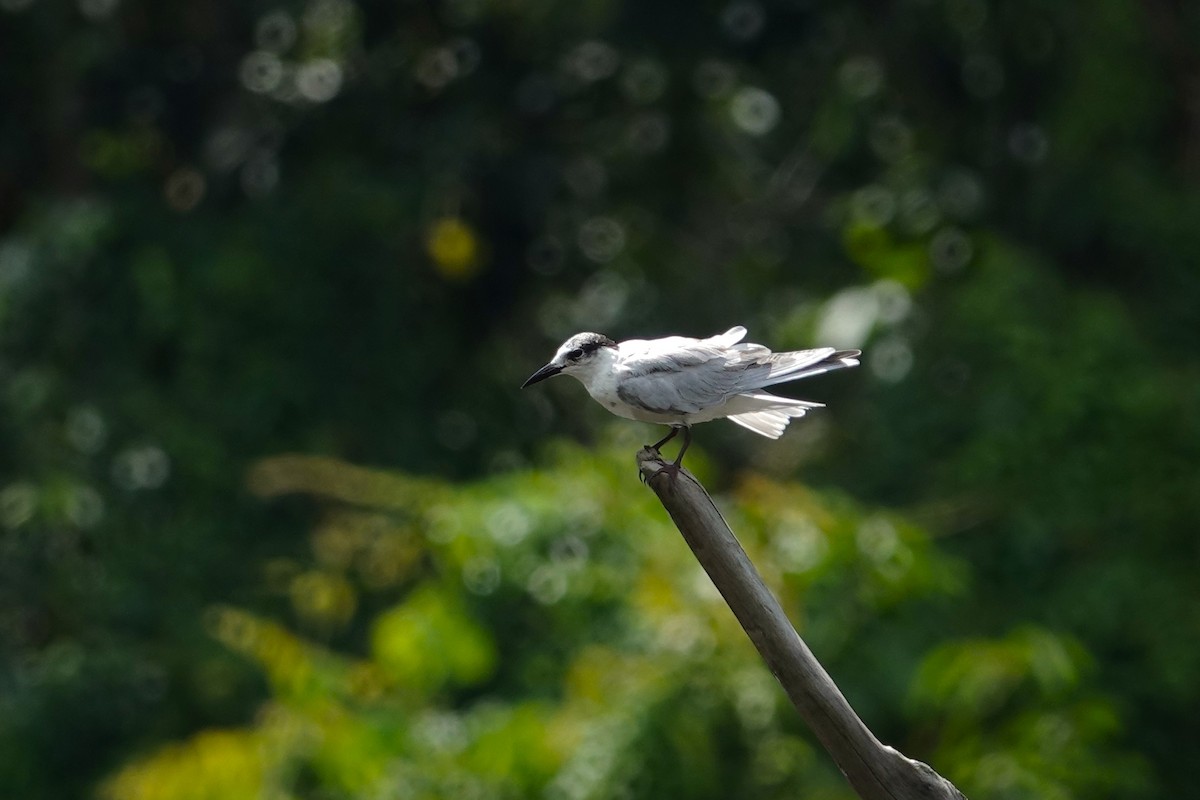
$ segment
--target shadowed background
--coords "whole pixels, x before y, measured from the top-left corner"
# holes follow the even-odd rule
[[[813,648],[873,730],[978,798],[1180,797],[1191,790],[1200,671],[1198,561],[1200,425],[1200,9],[1160,0],[1045,3],[974,0],[649,2],[527,0],[184,2],[0,0],[0,621],[0,795],[27,798],[850,797],[635,474],[634,451],[662,431],[612,419],[567,380],[516,390],[569,333],[594,329],[615,338],[713,334],[739,323],[771,348],[863,347],[863,367],[787,388],[789,394],[828,403],[772,443],[724,422],[699,427],[689,457]]]

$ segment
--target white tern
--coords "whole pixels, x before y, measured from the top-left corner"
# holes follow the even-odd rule
[[[522,389],[561,373],[576,377],[595,400],[617,416],[639,421],[669,425],[671,433],[650,447],[657,451],[682,430],[685,441],[671,467],[677,472],[691,440],[690,425],[726,417],[751,431],[773,439],[780,437],[791,419],[804,416],[809,409],[823,407],[819,403],[782,397],[762,391],[766,387],[858,365],[859,350],[838,350],[831,347],[776,353],[761,345],[741,342],[748,331],[739,326],[705,340],[676,336],[648,340],[634,339],[617,343],[602,334],[586,332],[576,334],[561,345],[552,360],[527,379]]]

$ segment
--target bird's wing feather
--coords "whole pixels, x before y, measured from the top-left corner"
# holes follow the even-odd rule
[[[724,403],[731,396],[857,364],[858,351],[836,351],[833,347],[781,353],[773,353],[762,345],[740,342],[747,332],[738,325],[723,334],[702,340],[684,337],[669,337],[652,340],[631,340],[620,344],[618,395],[626,403],[652,412],[690,414]]]
[[[771,354],[769,358],[772,366],[768,381],[761,386],[768,386],[778,383],[792,381],[847,367],[855,366],[859,363],[856,357],[862,353],[854,350],[837,351],[833,348],[817,348],[808,350]]]
[[[730,396],[739,393],[739,387],[748,381],[743,373],[754,371],[766,374],[770,368],[764,364],[747,363],[731,365],[719,357],[704,361],[687,362],[671,357],[655,360],[652,365],[642,364],[620,377],[617,392],[621,399],[631,405],[656,412],[689,414],[722,403]]]
[[[707,341],[728,347],[735,345],[743,339],[747,333],[747,329],[742,326],[734,326],[724,333],[710,338]]]
[[[669,337],[653,340],[634,340],[620,344],[618,394],[625,403],[655,412],[688,414],[724,402],[729,396],[764,384],[756,382],[769,377],[772,365],[760,357],[771,355],[765,347],[755,349],[736,344],[745,334],[745,329],[738,326],[721,335],[702,340],[683,337]]]

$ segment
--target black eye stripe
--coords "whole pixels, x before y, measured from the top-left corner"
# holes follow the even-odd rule
[[[604,336],[596,334],[576,337],[572,342],[575,346],[566,352],[566,359],[575,360],[594,353],[604,347],[616,347],[615,343],[610,339]]]

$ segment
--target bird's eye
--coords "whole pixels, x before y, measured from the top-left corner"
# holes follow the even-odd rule
[[[582,357],[583,353],[582,349],[576,349],[569,351],[567,355],[569,359],[574,360],[578,359]]]

